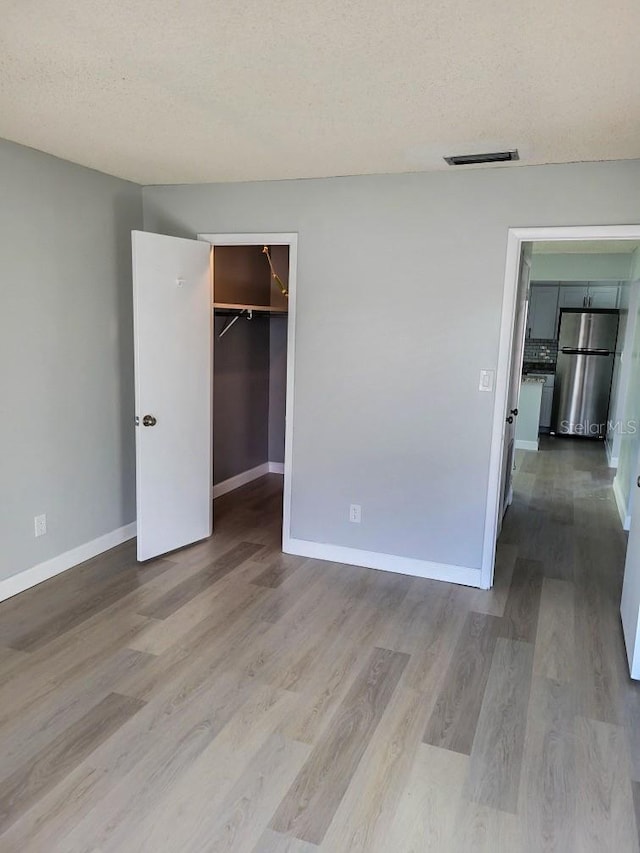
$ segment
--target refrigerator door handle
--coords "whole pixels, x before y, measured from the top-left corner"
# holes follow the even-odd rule
[[[590,349],[582,349],[576,348],[564,347],[560,350],[562,354],[571,355],[588,355],[607,356],[611,354],[610,350],[604,348]]]

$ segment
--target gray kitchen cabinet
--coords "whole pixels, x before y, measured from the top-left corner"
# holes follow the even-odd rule
[[[559,323],[560,313],[564,308],[585,309],[615,309],[619,307],[621,287],[619,283],[593,282],[568,282],[559,284],[558,310],[553,338],[557,338]]]
[[[556,337],[556,326],[558,307],[558,296],[559,288],[557,284],[532,284],[530,290],[527,333],[528,337],[534,339],[552,339]]]
[[[540,428],[547,430],[550,429],[552,412],[554,388],[553,378],[552,376],[550,383],[548,380],[543,387],[540,414]]]
[[[566,308],[587,308],[614,309],[618,307],[619,289],[618,283],[578,282],[561,284],[558,305],[559,309]]]
[[[588,282],[580,283],[564,284],[560,286],[560,290],[558,306],[560,309],[565,308],[586,308],[588,299]]]
[[[541,430],[548,431],[550,427],[555,379],[555,374],[533,371],[528,374],[529,377],[540,377],[545,381],[543,382],[539,418],[539,427]]]
[[[618,307],[619,291],[619,286],[616,284],[594,284],[590,283],[588,290],[588,307],[598,309],[614,309]]]
[[[565,309],[615,309],[619,307],[621,287],[619,283],[595,282],[568,282],[564,283],[542,282],[532,282],[530,287],[527,332],[528,339],[557,340],[560,310]]]

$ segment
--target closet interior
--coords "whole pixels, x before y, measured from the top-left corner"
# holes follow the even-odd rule
[[[213,422],[213,473],[214,497],[268,472],[282,473],[284,468],[289,256],[289,245],[215,246],[213,250],[214,345]]]

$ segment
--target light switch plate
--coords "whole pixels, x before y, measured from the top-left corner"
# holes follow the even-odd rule
[[[479,387],[479,391],[484,392],[489,392],[493,391],[494,383],[495,371],[493,370],[481,369],[480,374]]]

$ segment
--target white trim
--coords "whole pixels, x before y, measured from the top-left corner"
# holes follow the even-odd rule
[[[515,448],[521,450],[538,452],[539,448],[539,441],[520,440],[516,439],[515,444]]]
[[[214,485],[212,491],[212,498],[217,498],[251,482],[269,473],[269,463],[265,462],[253,468],[240,473],[219,483]]]
[[[619,462],[619,457],[612,456],[612,451],[611,444],[607,441],[605,441],[605,449],[608,467],[613,469],[617,469]]]
[[[442,564],[416,559],[315,542],[289,538],[283,542],[283,551],[287,553],[326,561],[358,566],[402,574],[454,583],[474,587],[480,587],[482,570],[447,564]]]
[[[277,233],[201,233],[197,235],[198,239],[207,241],[213,245],[289,245],[288,309],[287,322],[287,371],[286,394],[285,431],[284,483],[283,502],[283,546],[290,536],[293,434],[294,424],[294,380],[295,356],[297,265],[298,233],[293,232]]]
[[[136,536],[136,523],[133,522],[86,543],[21,572],[0,581],[0,601],[7,599],[49,579],[129,540]]]
[[[255,480],[269,473],[284,474],[284,463],[266,462],[238,474],[213,486],[212,491],[212,498],[215,499]]]
[[[625,531],[630,530],[631,518],[627,505],[626,499],[621,489],[617,476],[613,481],[613,492],[621,523]]]
[[[501,322],[496,379],[496,389],[495,394],[484,534],[481,588],[491,588],[493,580],[500,502],[500,479],[504,430],[504,420],[506,413],[510,359],[511,355],[520,256],[523,243],[545,241],[640,240],[640,225],[599,226],[508,228]]]

